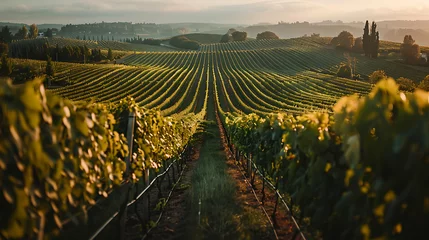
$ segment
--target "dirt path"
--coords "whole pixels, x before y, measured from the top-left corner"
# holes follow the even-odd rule
[[[200,156],[200,151],[202,142],[201,139],[197,141],[191,151],[191,156],[187,163],[185,171],[180,181],[173,192],[171,196],[171,200],[169,201],[164,209],[164,211],[162,219],[156,228],[153,229],[148,236],[148,239],[161,239],[165,240],[174,239],[183,239],[185,234],[186,226],[186,215],[187,217],[186,208],[186,204],[191,184],[191,180],[193,172],[197,164],[197,160],[198,160]]]

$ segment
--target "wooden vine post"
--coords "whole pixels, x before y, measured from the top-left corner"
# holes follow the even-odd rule
[[[126,169],[124,175],[124,179],[129,179],[130,173],[131,164],[131,160],[133,152],[132,153],[133,148],[134,134],[135,121],[136,121],[134,112],[130,112],[128,117],[127,134],[127,140],[129,152],[128,156],[125,159],[126,165]],[[127,208],[131,187],[131,183],[127,182],[129,183],[125,183],[128,185],[128,191],[124,191],[128,194],[127,195],[124,202],[121,204],[119,214],[119,230],[120,240],[124,240],[125,238],[125,233],[127,214]]]

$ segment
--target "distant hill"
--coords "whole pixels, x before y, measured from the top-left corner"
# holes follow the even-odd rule
[[[386,31],[382,36],[382,39],[391,41],[396,42],[403,42],[404,36],[407,35],[412,35],[417,44],[427,46],[429,46],[429,32],[419,29],[394,29]]]

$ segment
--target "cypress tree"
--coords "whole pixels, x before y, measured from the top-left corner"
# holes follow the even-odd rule
[[[370,38],[370,46],[369,51],[370,57],[375,58],[378,56],[378,47],[376,46],[377,44],[377,32],[376,30],[377,26],[375,22],[372,22]],[[376,50],[377,52],[377,53],[375,52]]]
[[[52,65],[52,60],[50,56],[47,56],[46,74],[49,77],[54,77],[55,73],[55,69],[53,63]]]
[[[372,58],[378,58],[379,44],[379,32],[377,31],[376,33],[375,40],[373,45]]]
[[[108,60],[113,60],[113,56],[111,48],[110,49],[109,47],[107,56]]]
[[[365,56],[370,56],[370,43],[369,28],[369,24],[368,20],[367,20],[365,25],[363,38],[362,38],[364,53],[365,51]]]

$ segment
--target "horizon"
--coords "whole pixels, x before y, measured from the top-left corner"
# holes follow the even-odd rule
[[[429,20],[429,2],[422,0],[411,0],[404,3],[398,0],[391,1],[387,7],[379,3],[371,3],[371,0],[363,0],[358,3],[353,3],[334,0],[307,1],[303,0],[288,1],[276,0],[265,0],[257,1],[235,0],[229,1],[223,0],[212,2],[205,0],[197,2],[187,0],[168,0],[164,1],[154,0],[150,1],[142,0],[127,0],[120,3],[110,0],[96,0],[89,2],[78,0],[71,0],[66,3],[59,3],[53,0],[43,0],[35,3],[30,0],[4,0],[0,5],[0,22],[15,22],[29,24],[33,23],[42,24],[79,24],[99,22],[128,22],[139,23],[146,22],[162,24],[183,23],[239,24],[244,25],[252,25],[264,22],[275,24],[282,21],[286,22],[307,21],[313,23],[333,19],[340,20],[344,22],[363,21],[367,19],[371,21],[422,20]]]

